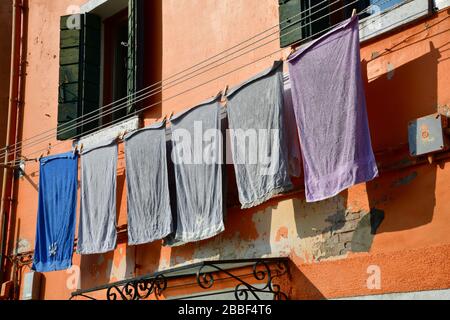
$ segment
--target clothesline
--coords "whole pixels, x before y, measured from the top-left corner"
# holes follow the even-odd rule
[[[405,162],[403,161],[384,164],[380,164],[379,171],[380,169],[380,174],[383,173],[409,168],[415,166],[426,163],[429,163],[427,159],[418,158],[411,162]],[[290,199],[294,196],[301,196],[304,192],[304,187],[300,186],[296,187],[290,192],[275,196],[270,201],[278,201],[286,199]],[[117,227],[118,237],[118,242],[123,242],[126,234],[128,226],[126,223]],[[30,251],[22,252],[9,256],[12,259],[16,257],[20,257],[33,255],[34,250]],[[450,154],[448,151],[437,156],[435,160],[438,161],[448,160],[450,158]],[[241,206],[234,206],[227,209],[229,210],[239,210]],[[74,243],[74,250],[76,250],[77,240],[79,239],[75,238]],[[25,264],[30,264],[33,262],[31,261]],[[256,210],[259,208],[253,208]]]
[[[293,116],[288,109],[283,91],[283,61],[276,61],[272,67],[244,82],[227,93],[227,109],[228,127],[223,127],[219,95],[171,118],[171,144],[166,143],[166,121],[129,133],[124,137],[127,193],[128,245],[140,245],[164,239],[166,245],[176,246],[212,238],[225,231],[224,175],[222,158],[227,155],[222,151],[227,141],[220,137],[223,129],[231,129],[230,148],[241,209],[256,207],[278,195],[292,191],[293,185],[289,171],[290,157],[301,152],[291,152],[288,142],[299,139],[302,150],[306,202],[313,202],[330,198],[353,185],[371,180],[379,175],[371,145],[360,65],[359,31],[358,18],[352,17],[306,47],[291,55],[289,62]],[[73,252],[72,245],[75,234],[78,173],[78,153],[69,153],[44,158],[40,161],[39,202],[35,260],[32,269],[42,272],[60,270],[70,267]],[[116,139],[110,139],[82,150],[79,224],[77,250],[78,254],[100,254],[115,250],[117,243],[117,173],[118,151]],[[329,87],[338,83],[338,89],[322,92],[319,85],[311,86],[309,81]],[[317,130],[323,122],[325,113],[335,120],[326,124],[326,130]],[[293,119],[298,130],[287,130],[287,119]],[[337,108],[329,109],[330,104],[338,104]],[[306,120],[314,125],[305,125]]]
[[[201,84],[174,96],[168,98],[141,109],[140,112],[144,111],[152,107],[168,100],[172,99],[181,95],[204,85],[210,82],[221,78],[229,74],[239,70],[251,64],[255,63],[264,59],[276,53],[283,51],[285,49],[280,49],[260,59],[254,61],[230,72]],[[316,36],[317,34],[325,32],[335,26],[332,26],[328,28],[310,36],[299,41],[294,44],[300,43],[310,39]],[[134,102],[139,102],[145,100],[152,95],[142,95],[139,99]],[[37,151],[30,154],[29,156],[34,155],[47,150],[47,149],[41,149]],[[343,8],[352,4],[357,1],[355,1],[328,14],[331,14],[340,10]],[[82,134],[84,135],[99,130],[97,128]],[[36,142],[31,145],[27,145],[27,147],[34,146],[43,141],[41,140]],[[364,10],[357,15],[362,14],[371,8],[369,7]],[[117,123],[118,122],[127,118],[129,116],[117,119]],[[264,46],[273,41],[272,40],[256,48]],[[17,163],[11,162],[12,165],[17,164],[21,161],[16,159]],[[3,159],[8,152],[5,152],[0,158],[3,157]],[[91,122],[96,119],[88,119],[87,121]],[[18,148],[14,151],[18,152],[22,148]],[[212,68],[205,71],[206,72],[217,67],[217,66]],[[75,138],[81,137],[83,135],[77,135]],[[376,3],[373,3],[372,6],[380,2],[380,0]],[[11,147],[9,148],[9,152],[12,153]],[[226,63],[236,58],[234,58],[225,62]],[[65,142],[62,142],[55,145],[63,144]],[[392,0],[385,1],[381,3],[392,1]],[[254,48],[248,52],[255,50]],[[159,91],[155,94],[163,92]],[[295,31],[294,29],[289,32]],[[299,22],[294,22],[295,24]],[[112,110],[108,112],[113,112]],[[312,21],[311,23],[317,20]],[[101,126],[101,128],[105,126]],[[65,130],[69,130],[68,128]]]
[[[206,62],[218,56],[240,46],[240,45],[258,37],[259,36],[272,29],[281,25],[282,24],[278,24],[238,44],[195,65],[173,75],[164,80],[158,82],[127,96],[116,101],[110,104],[103,106],[102,109],[108,108],[118,103],[118,102],[127,100],[125,104],[133,103],[133,100],[128,100],[132,97],[136,97],[136,95],[142,92],[146,91],[150,88],[162,83],[196,67],[201,65]],[[180,78],[181,79],[208,66],[242,50],[274,34],[278,33],[278,31],[269,35],[252,43],[241,49],[226,56],[212,62],[203,67],[192,72]],[[301,12],[289,18],[282,22],[283,23],[289,22],[289,20],[293,19],[306,12],[328,1],[329,0],[325,0],[313,6],[309,9]],[[92,115],[96,115],[96,111],[94,111],[77,118],[70,121],[67,123],[75,123],[81,119]],[[282,29],[285,29],[309,17],[307,16],[298,21],[289,24]],[[53,132],[57,128],[53,128],[43,133]],[[6,148],[1,148],[0,152],[6,151]],[[175,80],[168,83],[172,83],[180,79]],[[112,109],[125,105],[122,103],[121,105]],[[142,97],[143,95],[137,96]],[[9,147],[13,147],[13,145]]]

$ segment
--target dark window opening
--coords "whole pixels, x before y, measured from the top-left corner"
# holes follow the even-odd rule
[[[103,105],[108,107],[103,111],[107,113],[102,120],[102,125],[104,125],[122,120],[127,116],[127,107],[123,104],[127,101],[123,98],[127,97],[128,87],[127,79],[128,69],[128,8],[113,16],[104,21],[104,58],[103,89]],[[114,102],[114,105],[110,106],[109,105]]]

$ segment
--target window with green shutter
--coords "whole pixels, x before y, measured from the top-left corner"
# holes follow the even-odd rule
[[[86,134],[94,132],[96,128],[102,128],[119,122],[130,116],[135,115],[140,109],[140,104],[134,101],[134,94],[143,88],[144,22],[145,0],[109,0],[96,7],[89,13],[61,17],[60,39],[60,67],[59,90],[58,125],[57,136],[58,140],[66,140],[80,137]]]
[[[338,2],[331,0],[325,2],[322,0],[279,0],[280,34],[280,47],[285,47],[316,38],[328,31],[330,27],[350,17],[354,8],[359,13],[370,5],[370,0],[360,0],[353,4],[354,0],[342,0]]]
[[[65,16],[61,18],[60,39],[60,65],[59,86],[58,119],[57,136],[58,140],[64,140],[71,139],[95,128],[99,125],[97,117],[99,109],[100,77],[100,67],[101,21],[99,17],[91,14],[81,14],[77,15]],[[78,120],[78,118],[85,116],[83,123]],[[95,119],[87,121],[90,117]]]

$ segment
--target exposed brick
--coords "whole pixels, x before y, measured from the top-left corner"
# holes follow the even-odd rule
[[[349,221],[357,220],[361,218],[361,212],[348,212],[346,215],[346,220]]]
[[[350,232],[356,230],[357,226],[358,226],[359,220],[355,220],[351,221],[348,221],[348,222],[344,224],[344,226],[340,228],[335,230],[335,233],[338,234]]]

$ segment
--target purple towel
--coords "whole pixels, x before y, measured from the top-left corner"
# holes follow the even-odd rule
[[[354,17],[345,21],[323,36],[302,48],[289,59],[289,66],[296,120],[299,127],[299,134],[304,168],[306,197],[307,202],[313,202],[330,198],[353,185],[371,180],[379,175],[372,148],[367,116],[364,88],[361,74],[358,18]]]

